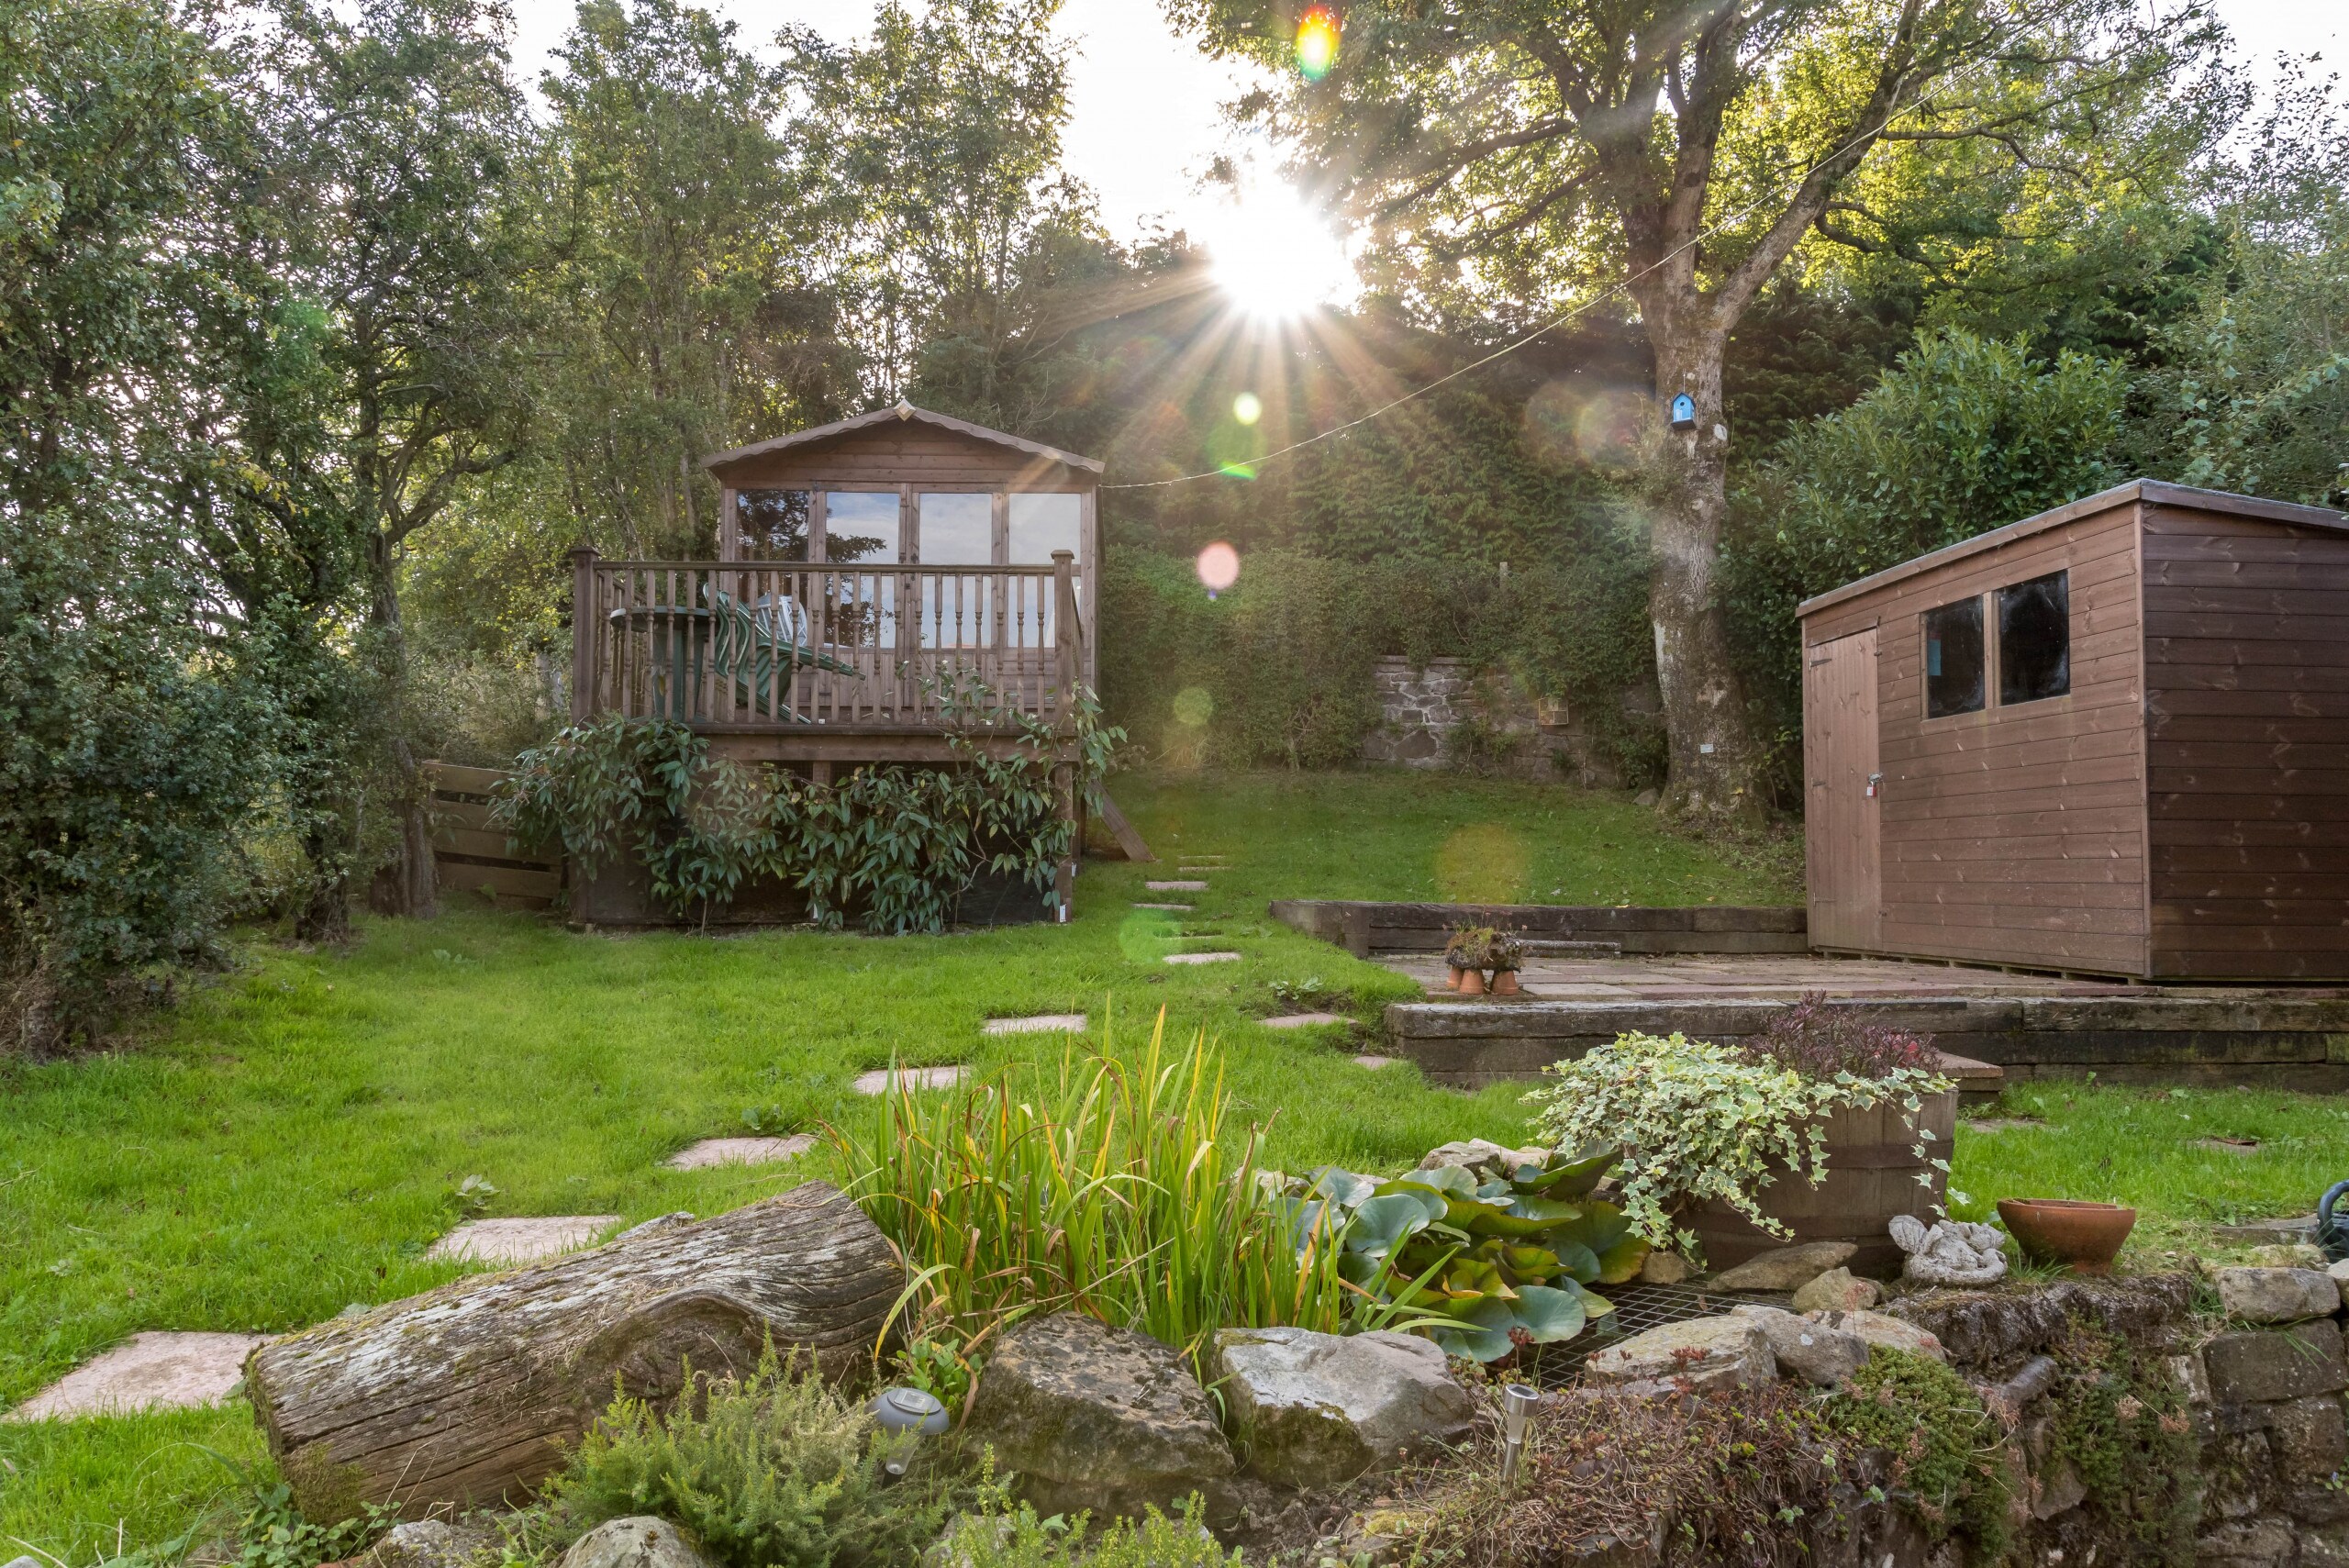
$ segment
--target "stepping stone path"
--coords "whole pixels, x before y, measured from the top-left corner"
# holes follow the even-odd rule
[[[1375,1071],[1397,1063],[1400,1059],[1383,1055],[1370,1054],[1355,1055],[1351,1059],[1354,1064],[1367,1070]]]
[[[1080,1013],[992,1018],[985,1022],[984,1032],[989,1035],[1008,1035],[1057,1032],[1083,1032],[1087,1025],[1087,1016]]]
[[[1201,892],[1208,890],[1208,884],[1200,880],[1167,880],[1163,881],[1146,881],[1144,889],[1154,892]]]
[[[152,1409],[195,1407],[223,1401],[242,1378],[244,1359],[269,1337],[245,1333],[147,1331],[99,1355],[0,1418],[6,1421],[82,1418]]]
[[[816,1136],[803,1133],[782,1137],[731,1137],[703,1140],[685,1148],[665,1162],[669,1169],[685,1171],[731,1165],[749,1166],[781,1162],[796,1158],[815,1147]]]
[[[895,1087],[908,1090],[950,1088],[960,1083],[968,1071],[967,1066],[958,1064],[916,1068],[902,1068],[896,1071],[896,1083],[892,1084],[892,1073],[886,1070],[875,1070],[859,1075],[853,1082],[855,1092],[868,1096],[878,1095]]]
[[[1289,1029],[1345,1023],[1351,1020],[1339,1015],[1318,1011],[1268,1018],[1263,1020],[1264,1027],[1281,1029]]]
[[[1135,902],[1131,906],[1135,908],[1174,912],[1191,912],[1196,906],[1189,904]]]
[[[1207,951],[1205,952],[1179,953],[1167,955],[1163,962],[1171,964],[1200,964],[1239,961],[1243,955],[1234,951]]]
[[[425,1256],[515,1266],[542,1261],[592,1245],[603,1231],[621,1222],[619,1215],[541,1217],[479,1219],[462,1223],[433,1244]]]

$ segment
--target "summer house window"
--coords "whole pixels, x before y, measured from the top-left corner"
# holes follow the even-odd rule
[[[828,562],[895,562],[900,559],[899,499],[896,492],[877,493],[827,493],[825,557]]]
[[[740,547],[740,558],[748,561],[807,562],[813,514],[813,494],[802,490],[747,489],[737,493],[737,516]]]
[[[2059,572],[1998,590],[1998,655],[2000,705],[2026,703],[2066,695],[2070,690],[2068,572]]]
[[[1982,601],[1978,595],[1929,610],[1924,614],[1927,718],[1980,711],[1986,705],[1985,656]]]

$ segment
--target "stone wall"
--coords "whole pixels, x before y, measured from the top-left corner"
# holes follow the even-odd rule
[[[1586,787],[1620,787],[1619,770],[1590,743],[1586,728],[1565,701],[1531,695],[1517,679],[1503,673],[1480,670],[1465,659],[1435,659],[1418,669],[1401,656],[1380,659],[1372,674],[1383,720],[1364,742],[1364,761],[1425,769],[1457,767],[1541,783],[1570,781]],[[1463,735],[1464,725],[1474,731],[1473,742]]]
[[[1904,1299],[1888,1309],[1939,1337],[1956,1368],[1987,1389],[2010,1419],[2011,1461],[2029,1485],[2017,1505],[2018,1542],[2009,1562],[2079,1563],[2130,1561],[2087,1498],[2087,1485],[2055,1439],[2054,1394],[2059,1378],[2082,1372],[2061,1360],[2076,1324],[2089,1324],[2162,1361],[2184,1395],[2199,1454],[2199,1517],[2189,1559],[2204,1568],[2349,1568],[2349,1429],[2343,1399],[2349,1382],[2342,1318],[2336,1313],[2275,1325],[2196,1316],[2194,1283],[2183,1274],[2120,1281],[2076,1281],[1993,1292],[1936,1292]],[[2296,1269],[2221,1271],[2222,1275],[2299,1276],[2279,1282],[2309,1294],[2324,1274]],[[2271,1315],[2246,1297],[2229,1303],[2255,1315]]]

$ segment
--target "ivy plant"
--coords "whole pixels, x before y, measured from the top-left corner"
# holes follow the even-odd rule
[[[1950,1080],[1918,1068],[1898,1068],[1870,1078],[1843,1071],[1810,1077],[1776,1062],[1675,1032],[1666,1039],[1636,1032],[1543,1071],[1556,1081],[1528,1094],[1542,1138],[1574,1148],[1604,1137],[1622,1142],[1621,1195],[1631,1228],[1651,1243],[1695,1251],[1694,1233],[1675,1224],[1675,1215],[1719,1199],[1770,1235],[1787,1237],[1788,1229],[1763,1210],[1758,1195],[1782,1167],[1817,1185],[1827,1173],[1826,1120],[1837,1109],[1898,1104],[1918,1137],[1917,1157],[1945,1173],[1946,1161],[1925,1158],[1930,1131],[1918,1126],[1924,1095],[1950,1089]]]

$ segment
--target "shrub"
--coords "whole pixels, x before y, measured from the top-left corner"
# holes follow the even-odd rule
[[[771,875],[800,889],[816,924],[838,929],[852,909],[864,929],[882,934],[942,930],[953,919],[961,896],[983,871],[1017,876],[1054,903],[1053,874],[1076,847],[1053,777],[1057,750],[1070,740],[1052,726],[1007,706],[990,687],[971,679],[930,686],[959,761],[949,768],[863,767],[833,784],[708,759],[707,741],[682,723],[614,718],[568,728],[545,745],[524,751],[500,789],[495,817],[518,841],[559,847],[586,874],[628,854],[645,865],[653,894],[678,916],[697,912],[704,923],[753,878]],[[1099,727],[1097,704],[1082,692],[1074,704],[1075,787],[1095,795],[1121,732]],[[1008,736],[1012,743],[1001,757],[986,743]]]
[[[852,1179],[848,1189],[913,1265],[919,1334],[978,1351],[1004,1326],[1033,1312],[1070,1309],[1144,1332],[1196,1358],[1217,1328],[1290,1324],[1335,1332],[1342,1326],[1342,1288],[1329,1248],[1296,1249],[1274,1196],[1257,1181],[1257,1131],[1228,1129],[1222,1060],[1201,1038],[1169,1059],[1163,1011],[1146,1051],[1137,1058],[1069,1049],[1056,1073],[1030,1065],[942,1096],[901,1090],[879,1096],[865,1122],[829,1129]]]
[[[1871,1349],[1869,1362],[1827,1402],[1826,1419],[1838,1430],[1862,1446],[1889,1454],[1892,1488],[1924,1524],[1933,1542],[1959,1534],[1970,1543],[1975,1562],[1998,1562],[2003,1555],[2009,1529],[2007,1506],[2015,1483],[2006,1464],[2004,1432],[1972,1386],[1953,1369],[1929,1358],[1880,1346]]]
[[[971,1518],[955,1534],[945,1560],[956,1568],[1243,1568],[1239,1551],[1227,1551],[1190,1519],[1197,1498],[1179,1518],[1172,1519],[1148,1506],[1141,1521],[1116,1519],[1097,1535],[1085,1515],[1073,1521],[1040,1520],[1030,1507],[1003,1509],[999,1504]]]
[[[1544,1069],[1558,1081],[1527,1095],[1542,1138],[1562,1148],[1620,1140],[1625,1151],[1621,1175],[1621,1204],[1634,1229],[1653,1243],[1694,1251],[1695,1236],[1674,1223],[1679,1210],[1718,1199],[1770,1234],[1786,1236],[1787,1229],[1760,1208],[1757,1193],[1776,1179],[1775,1163],[1817,1184],[1826,1173],[1825,1118],[1837,1109],[1897,1102],[1915,1123],[1922,1094],[1948,1089],[1948,1080],[1905,1066],[1876,1079],[1842,1073],[1820,1081],[1736,1049],[1674,1035],[1666,1039],[1633,1032],[1575,1060]]]
[[[1572,1399],[1542,1402],[1516,1485],[1503,1487],[1497,1474],[1498,1446],[1489,1431],[1464,1454],[1465,1462],[1429,1473],[1427,1490],[1376,1518],[1384,1532],[1411,1534],[1421,1561],[1488,1568],[1574,1560],[1561,1546],[1607,1536],[1643,1542],[1661,1519],[1669,1520],[1668,1561],[1757,1568],[1812,1561],[1804,1538],[1814,1530],[1831,1537],[1842,1526],[1837,1495],[1857,1447],[1840,1437],[1806,1393],[1787,1384],[1714,1391],[1700,1399],[1653,1399],[1605,1388],[1579,1389]]]
[[[812,1373],[779,1364],[771,1351],[748,1377],[687,1378],[688,1394],[665,1416],[639,1399],[618,1398],[545,1487],[545,1526],[558,1541],[568,1541],[608,1519],[650,1512],[685,1526],[727,1568],[821,1568],[911,1561],[972,1496],[940,1454],[928,1454],[893,1483],[883,1468],[892,1458],[907,1457],[919,1438],[880,1431],[867,1413]]]
[[[1882,1078],[1902,1070],[1929,1073],[1939,1072],[1939,1056],[1928,1040],[1873,1022],[1853,1010],[1831,1007],[1824,993],[1804,995],[1794,1006],[1776,1016],[1764,1034],[1741,1040],[1739,1049],[1753,1060],[1772,1062],[1812,1080],[1829,1080],[1844,1073],[1862,1078]]]

